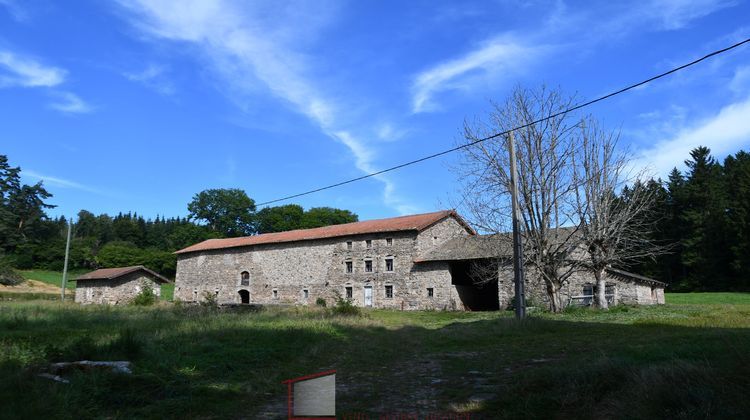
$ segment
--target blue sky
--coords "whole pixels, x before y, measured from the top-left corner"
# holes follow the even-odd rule
[[[587,100],[750,36],[750,4],[741,1],[689,0],[615,2],[517,1],[302,1],[72,1],[0,0],[0,152],[22,168],[25,182],[42,181],[53,194],[51,215],[74,215],[79,209],[111,213],[134,211],[147,216],[185,216],[191,196],[203,189],[237,187],[261,202],[357,176],[456,145],[464,120],[484,116],[491,100],[502,101],[514,86],[556,86]],[[707,144],[719,158],[750,145],[750,45],[684,72],[587,109],[608,128],[622,130],[622,142],[637,154],[637,162],[662,176],[686,158],[690,148]],[[457,154],[292,201],[306,207],[331,206],[349,209],[366,219],[442,209],[455,202],[458,182],[449,167],[457,162]]]

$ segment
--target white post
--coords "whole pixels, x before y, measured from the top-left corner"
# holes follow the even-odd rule
[[[66,243],[64,264],[63,275],[61,289],[61,301],[64,302],[65,300],[65,295],[67,280],[67,276],[69,255],[69,251],[71,239],[72,221],[72,217],[68,222],[67,238]]]

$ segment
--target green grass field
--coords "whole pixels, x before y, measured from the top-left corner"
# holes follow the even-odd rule
[[[667,300],[681,302],[655,307],[617,307],[607,312],[579,308],[559,315],[538,313],[525,322],[516,322],[508,312],[491,313],[367,311],[363,317],[336,317],[319,308],[267,308],[259,312],[243,311],[230,312],[163,303],[155,307],[86,307],[56,302],[0,302],[0,417],[27,418],[196,418],[280,418],[285,416],[285,379],[331,369],[337,369],[337,409],[340,416],[399,414],[471,413],[473,418],[743,418],[750,410],[750,305],[743,294],[722,296],[668,296]],[[129,360],[135,364],[132,376],[107,373],[73,373],[67,385],[36,376],[52,362],[82,360]]]
[[[37,280],[52,285],[60,287],[62,283],[62,272],[45,270],[21,270],[20,272],[26,279]],[[66,289],[75,289],[75,283],[74,279],[86,271],[76,270],[68,272],[68,281],[66,285]]]

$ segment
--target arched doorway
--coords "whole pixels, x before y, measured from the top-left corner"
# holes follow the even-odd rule
[[[240,300],[241,304],[249,304],[250,302],[250,294],[248,290],[246,290],[242,289],[244,290],[239,290],[239,292]]]

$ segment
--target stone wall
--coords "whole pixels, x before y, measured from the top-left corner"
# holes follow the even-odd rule
[[[664,288],[660,286],[652,286],[631,280],[624,279],[619,277],[605,275],[606,284],[614,286],[614,304],[664,304]],[[584,286],[588,284],[595,285],[596,281],[592,273],[576,272],[569,277],[560,294],[563,305],[580,302],[579,297],[583,295]],[[527,300],[533,305],[549,306],[549,302],[544,281],[532,268],[526,266],[525,287]],[[498,296],[501,308],[510,306],[515,296],[512,264],[509,262],[499,268],[499,281]]]
[[[314,304],[319,297],[332,304],[337,294],[346,298],[347,288],[351,288],[353,303],[365,307],[365,289],[371,287],[373,307],[402,309],[453,308],[457,306],[447,263],[434,263],[414,264],[414,259],[422,252],[430,250],[456,235],[468,233],[454,218],[447,218],[418,234],[414,231],[365,234],[335,238],[233,248],[184,254],[178,257],[175,293],[175,298],[184,301],[202,301],[206,293],[215,294],[219,303],[241,303],[240,291],[248,291],[250,303],[267,304]],[[242,285],[242,273],[249,272],[248,285]],[[393,260],[392,271],[387,271],[387,260]],[[353,272],[347,273],[347,262],[351,262]],[[392,296],[388,298],[386,288],[392,289]],[[371,262],[371,271],[366,270],[367,261]]]
[[[134,272],[116,279],[84,280],[76,281],[75,302],[83,304],[127,304],[137,295],[141,292],[144,283],[150,285],[157,297],[160,296],[160,284],[153,280],[150,276],[146,275],[142,272]]]

